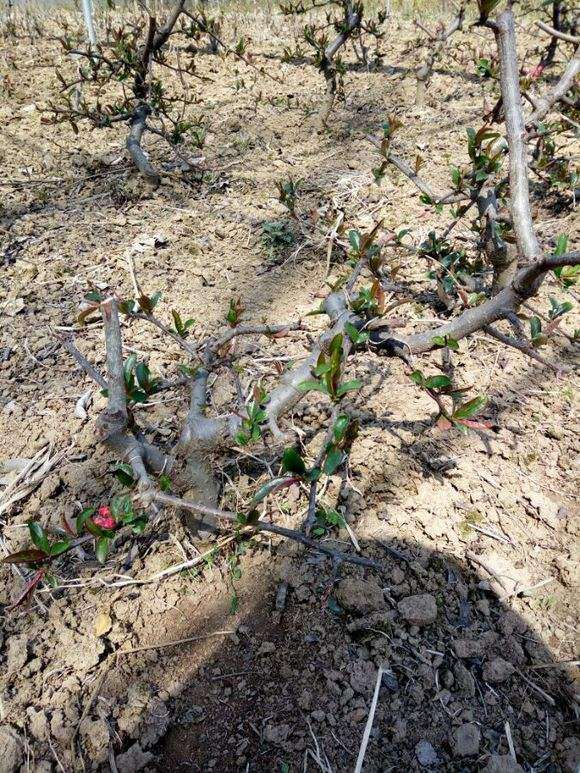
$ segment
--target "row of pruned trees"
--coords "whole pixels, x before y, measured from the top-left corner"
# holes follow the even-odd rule
[[[325,479],[345,472],[358,427],[351,413],[366,385],[349,373],[353,351],[371,359],[381,356],[401,358],[408,369],[410,389],[421,388],[433,401],[440,427],[468,431],[486,430],[485,395],[471,393],[455,381],[452,364],[463,339],[483,333],[546,363],[537,350],[543,336],[555,333],[570,304],[555,300],[543,331],[540,316],[534,317],[527,336],[520,315],[550,275],[562,290],[574,283],[578,272],[580,252],[568,249],[565,237],[541,242],[536,235],[530,200],[530,163],[536,163],[538,144],[547,138],[541,124],[555,104],[569,100],[579,62],[573,58],[550,88],[528,92],[529,111],[522,98],[515,19],[511,7],[495,16],[483,3],[475,23],[496,45],[500,92],[498,104],[479,129],[467,132],[468,164],[453,167],[451,190],[438,192],[420,175],[420,164],[410,165],[396,153],[397,136],[404,129],[393,117],[384,123],[382,137],[369,139],[378,147],[379,164],[373,172],[377,181],[393,166],[419,189],[423,202],[440,212],[450,207],[450,221],[443,230],[434,228],[425,241],[415,246],[403,233],[383,234],[381,221],[365,234],[355,228],[334,230],[335,260],[344,272],[316,312],[327,316],[328,327],[308,345],[302,363],[264,381],[258,379],[238,342],[247,338],[301,335],[307,330],[303,319],[245,325],[242,301],[231,299],[224,329],[212,335],[191,335],[192,320],[174,308],[169,322],[160,312],[160,296],[142,288],[132,265],[134,297],[121,297],[115,287],[87,295],[82,317],[100,315],[104,327],[105,371],[88,361],[72,339],[62,342],[79,365],[106,392],[108,403],[96,421],[95,432],[119,465],[129,491],[104,512],[89,507],[53,537],[31,523],[32,547],[6,559],[33,567],[32,588],[44,579],[54,562],[76,545],[93,541],[102,561],[121,530],[145,528],[147,513],[169,505],[192,513],[205,529],[234,529],[241,534],[265,531],[288,538],[341,560],[374,567],[374,562],[358,554],[345,554],[316,538],[341,522],[342,516],[319,498]],[[170,67],[164,48],[173,35],[187,35],[186,20],[201,28],[181,0],[161,23],[150,15],[144,40],[138,30],[116,30],[116,59],[103,43],[84,52],[88,78],[124,77],[129,86],[123,102],[105,116],[129,123],[128,148],[138,167],[149,177],[156,175],[140,144],[160,94],[149,66]],[[411,254],[429,263],[437,292],[432,302],[443,320],[419,333],[395,332],[389,315],[401,300],[412,299],[418,290],[403,279],[396,281],[389,268],[394,256]],[[147,363],[125,355],[123,317],[128,325],[152,325],[178,346],[184,359],[179,375],[163,380],[151,374]],[[139,406],[159,390],[178,390],[189,389],[189,406],[179,432],[171,441],[155,442],[140,422]],[[286,419],[305,395],[315,393],[329,403],[328,423],[319,451],[309,458]],[[228,508],[222,486],[221,469],[248,446],[266,471],[255,476],[255,489],[248,499]],[[291,530],[276,524],[268,504],[277,491],[294,483],[305,493],[307,514],[301,529]],[[223,379],[234,382],[236,398],[229,412],[216,415],[211,409],[211,392]],[[280,198],[304,230],[310,223],[300,212],[300,186],[292,182],[280,185]],[[453,239],[458,224],[469,222],[477,237],[469,250],[459,249]],[[355,20],[332,40],[319,41],[325,57],[345,44]],[[418,366],[417,357],[440,349],[443,364]],[[448,28],[436,41],[445,42]],[[94,109],[87,117],[96,122]]]

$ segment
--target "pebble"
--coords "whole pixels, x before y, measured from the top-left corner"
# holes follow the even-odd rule
[[[421,594],[407,597],[398,602],[398,609],[402,616],[409,624],[421,627],[433,623],[437,617],[437,608],[436,599],[430,594]]]
[[[2,749],[2,761],[0,764],[0,769],[4,771],[16,771],[24,761],[24,752],[22,742],[18,734],[10,726],[0,727],[0,749]]]
[[[478,754],[481,740],[481,733],[478,726],[473,723],[466,723],[457,728],[454,734],[453,745],[454,754],[459,757],[472,756]]]
[[[438,760],[438,756],[434,748],[431,743],[425,740],[420,740],[415,747],[415,754],[420,765],[425,767],[437,764]]]
[[[271,743],[278,746],[284,744],[291,732],[291,727],[287,724],[282,724],[280,725],[267,725],[264,731],[264,738],[266,742]]]
[[[339,604],[348,611],[355,614],[364,615],[378,610],[385,609],[385,601],[383,592],[377,583],[371,580],[364,580],[356,578],[346,578],[339,583],[336,593],[336,597]]]
[[[484,773],[524,773],[524,769],[508,754],[506,755],[492,755],[484,769]]]
[[[257,655],[265,655],[272,654],[276,649],[276,645],[272,642],[263,642],[258,651]]]
[[[476,692],[475,681],[471,673],[463,664],[459,662],[454,667],[455,687],[462,693],[473,698]]]
[[[497,683],[504,682],[512,676],[515,670],[512,664],[500,657],[497,657],[485,665],[483,671],[483,677],[486,682]]]
[[[483,654],[483,643],[478,640],[461,639],[453,641],[453,648],[458,658],[472,658],[481,657]]]
[[[139,743],[134,743],[127,751],[116,758],[116,762],[119,773],[136,773],[144,768],[153,759],[153,755],[149,752],[144,752]]]

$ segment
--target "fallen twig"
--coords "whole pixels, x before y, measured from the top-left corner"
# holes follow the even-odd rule
[[[356,763],[354,773],[361,773],[373,723],[376,710],[378,703],[382,679],[384,670],[381,665],[378,670],[373,697],[371,704]]]

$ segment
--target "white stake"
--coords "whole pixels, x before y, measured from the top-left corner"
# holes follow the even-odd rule
[[[82,0],[82,6],[83,14],[90,44],[94,48],[97,44],[97,40],[92,13],[92,0]]]

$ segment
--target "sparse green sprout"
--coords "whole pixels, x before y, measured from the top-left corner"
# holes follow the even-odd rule
[[[312,530],[312,535],[319,538],[325,536],[334,529],[338,527],[343,527],[345,523],[343,516],[334,509],[319,507],[316,512],[316,522]]]
[[[188,336],[190,328],[192,328],[195,324],[195,320],[191,318],[184,320],[183,321],[181,316],[177,310],[172,310],[172,315],[174,323],[175,330],[180,337],[185,338]]]
[[[580,264],[555,268],[553,273],[565,289],[572,287],[576,282],[580,274]],[[557,240],[555,249],[553,253],[556,256],[564,255],[568,250],[568,237],[564,234],[560,234]]]
[[[121,462],[117,462],[112,470],[113,474],[122,485],[129,488],[133,487],[136,483],[131,465]]]
[[[362,332],[357,329],[352,323],[348,322],[345,325],[345,331],[353,344],[355,345],[361,345],[367,342],[369,338],[369,334],[366,332]]]
[[[263,405],[267,402],[269,398],[267,394],[260,385],[255,385],[253,392],[253,398],[246,409],[247,417],[243,419],[241,429],[236,435],[236,442],[240,445],[244,446],[257,441],[262,436],[261,425],[265,423],[268,417]]]
[[[411,380],[416,384],[422,388],[429,391],[434,391],[445,390],[451,386],[452,382],[450,378],[444,374],[427,377],[425,377],[422,371],[417,369],[413,371],[410,375]]]
[[[439,267],[429,272],[428,277],[439,281],[447,294],[451,294],[457,287],[458,279],[463,275],[469,277],[473,275],[476,265],[470,262],[464,250],[455,250],[447,240],[438,238],[435,232],[431,231],[426,239],[418,248],[420,254],[432,259]]]
[[[180,363],[178,367],[181,373],[187,378],[192,378],[196,375],[198,368],[190,366],[186,364]]]
[[[378,279],[375,279],[370,287],[364,287],[360,289],[358,294],[350,303],[351,309],[357,314],[364,314],[368,319],[382,316],[385,311],[385,307],[386,297]]]
[[[447,335],[441,336],[434,336],[432,339],[433,344],[437,347],[442,348],[447,348],[455,351],[459,351],[459,344],[457,340],[452,337]]]
[[[336,334],[330,343],[328,355],[323,352],[320,353],[316,366],[313,370],[314,379],[301,382],[297,387],[302,391],[318,391],[328,395],[335,402],[339,400],[348,392],[360,389],[362,382],[356,379],[341,383],[341,377],[343,353],[343,334]]]
[[[483,292],[475,292],[467,294],[467,306],[472,307],[479,305],[487,300],[487,295]]]
[[[436,213],[440,214],[443,210],[443,203],[435,201],[432,197],[425,193],[422,193],[419,198],[420,201],[428,206],[433,206]]]
[[[247,48],[247,39],[242,36],[238,41],[235,47],[235,52],[238,56],[243,57],[246,52]]]
[[[229,305],[228,311],[226,315],[226,320],[228,324],[232,327],[236,327],[240,320],[241,315],[244,311],[244,307],[242,303],[240,298],[236,299],[231,299]]]
[[[407,229],[402,229],[395,233],[395,240],[398,245],[403,245],[404,243],[403,241],[404,237],[412,232],[412,229],[406,228]]]
[[[573,305],[570,301],[560,302],[552,297],[549,298],[550,305],[550,309],[548,313],[550,320],[555,320],[563,316],[569,312],[573,309]]]
[[[279,181],[276,183],[279,193],[279,200],[289,211],[293,215],[295,215],[295,209],[300,182],[300,180],[295,181],[290,177],[287,181]]]
[[[455,190],[459,192],[463,189],[464,183],[463,174],[461,170],[457,167],[453,166],[451,169],[451,176],[452,180]]]
[[[171,491],[172,487],[172,481],[169,475],[162,473],[158,479],[159,486],[162,492],[167,492]]]
[[[476,71],[477,75],[483,78],[489,79],[494,77],[494,69],[491,60],[486,58],[480,58],[476,63]]]
[[[277,260],[286,249],[294,243],[294,235],[289,227],[288,221],[265,221],[262,226],[262,242],[268,254],[269,260]]]
[[[125,362],[123,369],[123,374],[126,392],[129,402],[138,403],[143,403],[147,401],[148,397],[154,394],[159,390],[160,384],[160,379],[152,377],[148,365],[143,362],[139,362],[135,354],[131,354]],[[103,389],[102,394],[108,397],[108,389]]]
[[[464,394],[468,388],[454,388],[451,378],[444,374],[439,374],[426,377],[421,370],[417,369],[410,374],[411,380],[421,388],[425,390],[436,403],[439,411],[438,420],[438,426],[442,429],[448,429],[454,426],[462,432],[466,432],[470,429],[476,429],[485,430],[490,428],[488,423],[474,420],[475,415],[483,408],[487,401],[485,396],[478,396],[466,402],[462,402]],[[443,398],[451,399],[452,405],[451,411],[447,410]]]
[[[537,316],[535,316],[530,319],[530,335],[533,346],[537,348],[547,343],[548,338],[545,334],[542,329],[542,320]]]
[[[476,132],[473,128],[467,128],[468,146],[468,153],[473,165],[473,178],[476,183],[483,183],[492,175],[501,169],[501,160],[507,146],[502,142],[496,142],[501,139],[501,135],[497,132],[485,125]]]

